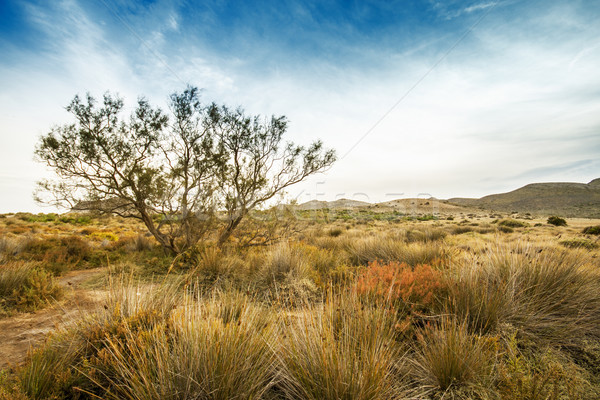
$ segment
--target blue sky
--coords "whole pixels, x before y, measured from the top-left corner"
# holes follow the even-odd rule
[[[251,114],[285,114],[291,121],[287,138],[304,144],[320,137],[328,146],[336,148],[341,158],[329,171],[291,189],[288,196],[300,200],[348,198],[381,202],[399,197],[429,197],[480,196],[514,189],[532,181],[590,181],[600,175],[600,1],[523,1],[511,0],[437,1],[279,1],[275,2],[78,0],[36,1],[4,1],[0,1],[0,191],[0,212],[41,209],[31,199],[35,180],[50,174],[32,158],[35,142],[54,125],[70,121],[64,107],[75,94],[117,92],[131,105],[140,94],[164,107],[169,94],[191,84],[203,88],[203,100],[242,106]]]

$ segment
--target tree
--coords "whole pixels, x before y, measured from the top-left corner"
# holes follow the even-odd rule
[[[219,236],[218,243],[222,246],[249,212],[272,198],[290,186],[303,180],[309,176],[330,166],[336,159],[334,150],[324,150],[322,141],[316,141],[307,148],[290,143],[282,145],[281,140],[287,129],[287,120],[284,116],[273,117],[264,122],[260,116],[247,117],[241,109],[231,110],[226,107],[218,107],[213,104],[210,108],[211,124],[211,135],[216,138],[220,147],[226,155],[223,162],[218,167],[218,189],[227,218],[225,226]]]
[[[40,139],[35,151],[36,156],[56,173],[57,180],[38,182],[37,200],[72,209],[96,211],[141,220],[150,232],[165,249],[175,254],[186,250],[217,229],[222,229],[217,238],[220,245],[224,244],[249,211],[260,206],[289,186],[331,165],[335,159],[334,151],[324,149],[319,141],[306,148],[289,143],[282,147],[280,143],[288,125],[285,117],[273,117],[267,122],[257,116],[247,117],[241,109],[232,110],[213,104],[205,107],[200,103],[197,88],[189,87],[181,93],[170,95],[169,115],[158,108],[153,108],[146,99],[140,98],[134,111],[128,119],[122,117],[123,100],[109,94],[104,95],[102,104],[98,106],[94,98],[88,94],[84,101],[76,95],[66,109],[76,118],[74,123],[56,127]],[[226,219],[217,218],[224,211]]]

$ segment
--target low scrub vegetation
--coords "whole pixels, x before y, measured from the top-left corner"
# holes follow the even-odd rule
[[[62,297],[63,291],[60,286],[56,283],[52,275],[43,269],[31,263],[15,262],[11,262],[0,266],[0,316],[3,314],[9,314],[16,311],[33,311]]]
[[[582,233],[590,235],[600,235],[600,225],[595,225],[597,226],[589,226],[584,228],[582,232]]]
[[[551,216],[547,219],[547,223],[556,226],[567,226],[567,223],[565,219],[557,216]]]
[[[208,240],[175,256],[169,255],[140,226],[116,219],[105,219],[101,228],[93,218],[89,225],[33,221],[10,217],[0,220],[0,229],[20,226],[29,233],[6,234],[0,242],[0,287],[2,318],[43,307],[70,294],[57,284],[55,274],[91,266],[109,266],[95,287],[107,294],[94,310],[84,312],[33,348],[25,360],[0,372],[0,399],[366,399],[600,399],[600,273],[597,262],[599,251],[594,237],[573,239],[573,228],[506,224],[490,225],[491,218],[459,224],[445,219],[426,221],[303,221],[302,230],[290,229],[282,239],[259,246],[244,245],[244,241],[224,247]],[[501,234],[500,228],[514,230],[510,235]]]
[[[527,223],[513,219],[504,219],[497,222],[498,226],[502,227],[511,228],[519,228],[526,227]]]

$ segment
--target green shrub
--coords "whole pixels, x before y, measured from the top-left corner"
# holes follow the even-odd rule
[[[22,250],[23,256],[42,263],[45,268],[57,274],[63,272],[70,267],[76,266],[80,266],[91,257],[92,252],[87,242],[76,236],[71,236],[67,237],[56,237],[44,239],[34,239],[25,243]]]
[[[498,225],[510,228],[517,228],[526,227],[527,223],[513,219],[503,219],[498,222]]]
[[[522,349],[522,345],[514,337],[510,337],[505,340],[504,357],[498,368],[497,384],[499,397],[506,400],[520,400],[577,399],[581,400],[598,398],[600,388],[594,386],[586,379],[585,372],[565,354],[548,348],[536,349]]]
[[[328,235],[332,237],[336,237],[340,236],[343,232],[342,229],[338,228],[335,228],[328,231]]]
[[[584,228],[582,232],[582,233],[592,235],[600,235],[600,225],[595,225],[597,226],[589,226]]]
[[[582,239],[576,238],[578,239],[573,239],[563,240],[558,243],[562,245],[563,246],[569,248],[576,248],[574,249],[580,248],[584,249],[591,250],[598,248],[598,245],[590,240]]]
[[[566,220],[560,217],[556,216],[551,216],[547,219],[547,223],[556,226],[567,226],[567,224]]]
[[[0,312],[9,313],[13,311],[32,311],[59,299],[63,296],[63,290],[55,281],[53,277],[46,271],[30,263],[16,262],[11,263],[0,266]]]

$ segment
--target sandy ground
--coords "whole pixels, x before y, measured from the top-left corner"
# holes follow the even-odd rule
[[[107,293],[103,291],[83,289],[82,284],[92,278],[105,272],[104,268],[86,270],[72,271],[59,279],[60,284],[64,286],[66,291],[66,299],[49,307],[36,312],[19,314],[6,318],[0,319],[0,370],[9,366],[18,364],[24,361],[30,348],[44,340],[48,333],[71,320],[96,308]]]

